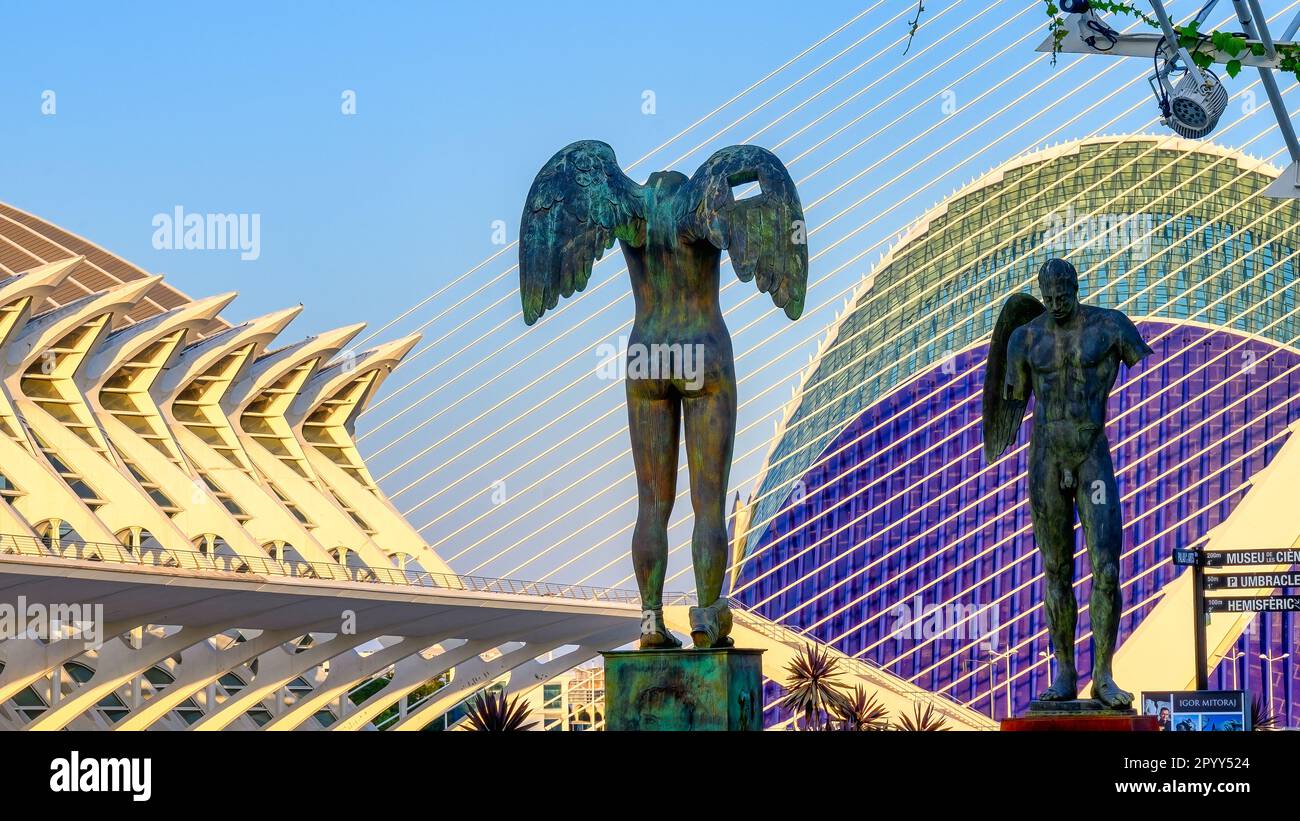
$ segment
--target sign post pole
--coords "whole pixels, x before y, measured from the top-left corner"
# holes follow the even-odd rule
[[[1287,593],[1288,589],[1300,588],[1300,572],[1270,570],[1206,574],[1205,567],[1217,569],[1275,565],[1283,565],[1289,568],[1300,564],[1300,550],[1289,548],[1207,550],[1202,546],[1187,548],[1174,548],[1172,557],[1174,566],[1192,568],[1193,637],[1196,692],[1168,694],[1168,706],[1161,711],[1177,714],[1177,706],[1183,702],[1205,707],[1176,721],[1178,729],[1250,729],[1248,691],[1209,692],[1208,680],[1209,674],[1207,626],[1211,613],[1253,614],[1264,612],[1300,613],[1300,595]],[[1246,591],[1262,589],[1278,593],[1206,597],[1205,592]],[[1223,709],[1225,696],[1238,699],[1227,703],[1234,717],[1226,719]],[[1207,693],[1199,702],[1193,697],[1197,693]],[[1153,700],[1144,694],[1144,704]],[[1160,705],[1159,697],[1153,703]]]
[[[1194,637],[1195,647],[1196,689],[1202,691],[1208,690],[1208,660],[1206,628],[1206,620],[1210,617],[1205,608],[1204,583],[1204,564],[1201,547],[1194,548],[1195,560],[1192,568],[1193,580]]]
[[[1208,690],[1208,672],[1206,626],[1207,613],[1204,594],[1205,586],[1205,577],[1204,568],[1207,562],[1207,558],[1201,547],[1174,549],[1173,560],[1175,565],[1192,568],[1192,587],[1194,660],[1196,688],[1201,691]]]

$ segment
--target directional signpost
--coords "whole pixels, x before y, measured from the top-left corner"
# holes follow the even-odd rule
[[[1210,598],[1206,600],[1206,612],[1211,613],[1291,612],[1300,612],[1300,596],[1294,595],[1282,595],[1282,596]]]
[[[1211,591],[1264,588],[1278,588],[1300,586],[1300,572],[1289,571],[1278,573],[1241,573],[1213,574],[1205,576],[1205,590]]]
[[[1208,673],[1206,633],[1206,618],[1215,613],[1300,612],[1300,595],[1289,594],[1286,589],[1300,587],[1300,572],[1290,570],[1281,572],[1268,571],[1219,573],[1207,574],[1205,568],[1239,568],[1255,566],[1279,565],[1292,566],[1300,563],[1300,549],[1278,549],[1207,551],[1196,548],[1178,548],[1173,551],[1173,564],[1191,567],[1193,572],[1194,637],[1196,652],[1196,686],[1198,690],[1208,690]],[[1260,589],[1275,591],[1268,594],[1206,597],[1204,592],[1225,592]]]
[[[1300,549],[1269,549],[1265,550],[1205,551],[1194,550],[1186,552],[1200,553],[1202,560],[1202,564],[1207,567],[1233,567],[1259,565],[1292,565],[1300,563]]]

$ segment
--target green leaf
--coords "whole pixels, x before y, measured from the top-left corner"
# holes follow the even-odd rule
[[[1232,57],[1238,56],[1247,46],[1245,39],[1229,32],[1215,31],[1211,36],[1211,42],[1214,47]]]
[[[1188,30],[1178,35],[1179,45],[1185,48],[1193,48],[1199,44],[1200,38],[1193,27],[1188,27]]]
[[[1266,50],[1262,43],[1251,43],[1251,52],[1253,56],[1260,57],[1265,56]]]
[[[1241,61],[1235,59],[1227,62],[1225,68],[1226,72],[1230,78],[1235,78],[1240,73],[1242,66]]]

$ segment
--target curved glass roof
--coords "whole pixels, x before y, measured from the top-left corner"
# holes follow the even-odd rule
[[[990,333],[1001,304],[1011,292],[1035,289],[1036,270],[1050,256],[1069,258],[1080,271],[1081,299],[1139,316],[1195,320],[1293,344],[1299,334],[1295,290],[1282,288],[1296,279],[1300,202],[1265,198],[1260,191],[1279,174],[1276,168],[1242,153],[1207,143],[1141,135],[1098,138],[1068,143],[1018,158],[974,181],[925,214],[864,280],[850,307],[827,336],[781,426],[755,491],[748,545],[758,544],[770,520],[839,430],[910,377],[980,342]]]

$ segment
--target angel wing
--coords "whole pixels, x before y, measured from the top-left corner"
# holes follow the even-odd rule
[[[1030,294],[1017,293],[1010,296],[1004,304],[995,325],[988,353],[982,400],[982,421],[985,460],[990,463],[1001,456],[1016,439],[1028,401],[1005,397],[1009,341],[1013,331],[1045,312],[1045,307]]]
[[[637,246],[644,243],[645,227],[642,187],[622,173],[612,147],[602,141],[578,141],[558,151],[538,173],[529,192],[521,220],[519,251],[520,290],[525,323],[532,326],[545,311],[554,308],[561,296],[568,297],[586,287],[593,265],[618,238]]]
[[[804,216],[794,182],[780,160],[768,150],[756,146],[743,145],[724,148],[713,154],[691,178],[687,187],[688,209],[682,220],[682,227],[688,236],[706,239],[719,249],[728,251],[737,277],[744,282],[756,279],[759,292],[771,294],[775,306],[783,308],[790,319],[797,319],[803,310],[807,279],[808,257]],[[757,182],[762,193],[737,200],[733,194],[733,188]]]

